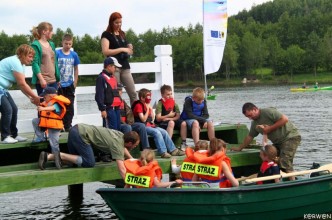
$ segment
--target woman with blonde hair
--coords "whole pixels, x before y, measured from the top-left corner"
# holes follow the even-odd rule
[[[16,55],[11,56],[0,61],[0,101],[1,123],[1,139],[2,143],[15,143],[19,141],[25,141],[28,139],[18,135],[17,122],[17,117],[18,109],[15,103],[8,90],[15,82],[20,89],[30,100],[34,105],[39,105],[40,99],[32,90],[26,82],[25,77],[25,65],[30,65],[33,59],[35,52],[32,47],[26,44],[23,44],[18,47],[16,51]]]
[[[51,39],[53,35],[53,27],[50,23],[46,22],[41,22],[37,27],[33,27],[32,32],[35,39],[31,45],[35,51],[35,55],[32,64],[32,69],[33,73],[32,80],[32,84],[36,84],[35,85],[38,95],[42,93],[44,88],[49,87],[53,87],[58,90],[58,83],[60,80],[60,74],[56,57],[55,50],[55,46]]]

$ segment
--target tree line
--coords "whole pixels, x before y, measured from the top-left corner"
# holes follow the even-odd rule
[[[263,68],[267,68],[275,75],[285,75],[291,77],[295,74],[302,73],[317,74],[322,71],[327,72],[332,71],[332,0],[275,0],[253,7],[248,11],[244,10],[234,16],[229,17],[227,39],[222,63],[218,73],[212,74],[214,78],[223,78],[255,76]],[[172,44],[173,54],[174,80],[178,82],[184,82],[203,79],[203,28],[201,24],[189,24],[188,27],[181,27],[177,28],[165,27],[160,32],[149,30],[141,34],[137,34],[131,29],[126,31],[127,38],[134,46],[134,54],[129,62],[150,62],[154,60],[154,45]],[[102,63],[104,58],[101,52],[100,36],[91,36],[87,34],[83,36],[76,36],[69,28],[62,30],[57,28],[52,39],[56,46],[60,47],[62,36],[66,33],[73,34],[75,51],[79,54],[82,63]],[[16,48],[21,44],[26,43],[30,44],[33,40],[32,35],[18,35],[8,36],[3,30],[0,35],[0,60],[15,53]]]

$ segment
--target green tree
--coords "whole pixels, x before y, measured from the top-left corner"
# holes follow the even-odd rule
[[[287,59],[287,63],[289,68],[289,72],[291,73],[291,79],[293,79],[293,75],[301,66],[303,62],[303,57],[305,53],[305,51],[297,45],[292,45],[287,48],[286,53],[285,55]]]

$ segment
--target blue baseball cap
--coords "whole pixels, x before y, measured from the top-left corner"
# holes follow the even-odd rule
[[[53,87],[46,87],[40,95],[40,96],[44,96],[48,94],[57,94],[57,90]]]

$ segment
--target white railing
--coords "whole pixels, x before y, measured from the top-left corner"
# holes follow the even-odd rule
[[[160,87],[164,84],[171,85],[173,89],[173,63],[171,55],[172,55],[172,47],[169,45],[157,45],[154,47],[155,61],[153,62],[130,63],[131,67],[131,71],[133,74],[142,73],[155,73],[155,82],[151,82],[142,84],[135,84],[136,92],[142,88],[147,88],[152,90],[153,96],[152,104],[153,103],[160,98]],[[73,120],[73,124],[80,123],[85,123],[100,126],[102,122],[100,115],[100,113],[88,114],[83,114],[79,115],[77,103],[77,95],[88,94],[95,94],[95,86],[78,86],[76,89],[76,97],[74,105],[75,110],[75,114]],[[79,76],[90,75],[98,75],[103,68],[103,64],[79,64]],[[17,125],[20,133],[33,132],[33,129],[31,121],[33,119],[19,119]],[[15,97],[24,96],[19,90],[10,91],[15,101]],[[26,78],[32,78],[32,72],[31,67],[27,67],[26,74]],[[96,105],[96,103],[91,103],[91,105]]]

